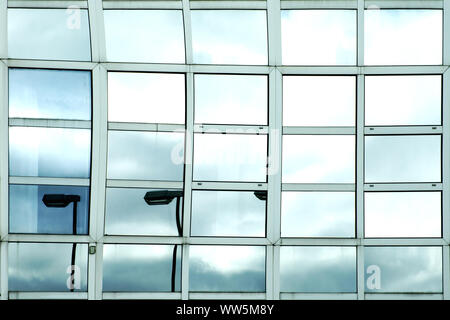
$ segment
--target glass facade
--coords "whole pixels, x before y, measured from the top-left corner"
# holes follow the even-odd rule
[[[110,1],[23,1],[0,1],[0,299],[52,298],[98,299],[369,299],[426,298],[450,299],[450,44],[448,40],[450,11],[447,1],[390,1],[289,1],[285,0],[239,1]]]

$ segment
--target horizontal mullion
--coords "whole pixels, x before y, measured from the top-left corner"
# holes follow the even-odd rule
[[[88,8],[87,0],[81,1],[77,0],[65,1],[46,1],[32,0],[34,1],[26,0],[8,0],[8,8],[55,8],[66,9],[70,6],[75,6],[79,8],[84,9]]]
[[[283,300],[356,300],[357,298],[357,294],[355,293],[296,293],[280,292],[280,299]]]
[[[365,0],[365,8],[374,8],[372,9],[383,8],[381,9],[388,8],[401,9],[406,8],[411,9],[409,8],[430,9],[443,9],[443,1],[441,0],[382,0]]]
[[[185,124],[166,124],[144,123],[136,123],[114,122],[108,122],[108,129],[111,130],[135,131],[143,131],[162,132],[185,131]]]
[[[164,188],[173,189],[181,189],[185,186],[183,182],[173,181],[155,181],[133,180],[128,180],[108,179],[106,183],[106,187],[127,188],[153,188],[160,189]]]
[[[366,246],[445,246],[449,244],[443,239],[441,238],[366,238],[361,240],[361,245]]]
[[[270,241],[266,238],[253,238],[247,237],[249,238],[241,237],[191,237],[185,240],[186,243],[192,245],[235,245],[258,246],[262,246],[271,245]]]
[[[148,299],[155,300],[153,299],[162,300],[167,299],[176,300],[181,299],[181,292],[103,292],[101,297],[105,300],[141,300],[143,299],[148,300]]]
[[[281,9],[357,9],[357,0],[340,0],[318,1],[305,0],[303,1],[299,0],[293,1],[281,1]]]
[[[438,125],[434,126],[365,126],[364,131],[365,135],[380,135],[387,134],[392,135],[401,134],[399,135],[406,134],[442,134],[442,126],[436,126]]]
[[[55,185],[76,186],[90,186],[90,179],[84,178],[63,178],[41,177],[27,177],[9,176],[9,183],[12,184],[36,185]]]
[[[170,1],[103,1],[103,9],[183,9],[182,1],[175,1]]]
[[[318,184],[298,183],[282,183],[282,191],[356,191],[356,186],[352,183],[344,183],[328,184],[322,183]]]
[[[366,300],[442,300],[443,298],[443,294],[439,293],[365,293],[364,295]]]
[[[189,71],[189,66],[184,64],[178,64],[144,63],[135,63],[131,62],[106,62],[100,63],[107,71],[128,72],[150,72],[173,73],[185,73]]]
[[[9,299],[15,300],[19,300],[21,299],[25,300],[29,299],[33,300],[37,299],[42,300],[67,299],[87,300],[88,296],[87,292],[9,292]]]
[[[215,293],[197,292],[189,292],[189,299],[196,300],[235,300],[233,299],[239,300],[243,299],[248,300],[266,300],[266,293],[264,292],[259,293],[243,292],[233,293],[219,292]]]
[[[288,135],[310,135],[308,134],[315,135],[353,135],[357,133],[355,127],[302,127],[288,126],[283,128],[283,134]]]
[[[9,234],[1,241],[16,242],[36,242],[41,243],[39,242],[46,243],[88,243],[95,242],[90,236],[86,235],[67,235],[45,234]]]
[[[448,66],[433,65],[427,66],[350,66],[278,66],[277,69],[284,75],[343,75],[374,75],[397,74],[401,75],[406,74],[443,74],[448,68]]]
[[[87,120],[71,120],[49,119],[42,119],[20,118],[9,118],[9,126],[13,127],[14,126],[38,127],[53,128],[63,128],[86,129],[91,129],[91,121]]]
[[[249,191],[256,190],[267,190],[268,188],[267,183],[242,183],[236,182],[238,183],[228,182],[202,182],[192,182],[192,189],[195,190],[251,190]]]
[[[351,238],[282,238],[278,241],[277,245],[282,246],[357,246],[361,244],[361,239]]]
[[[74,61],[52,60],[27,60],[11,59],[7,59],[9,60],[4,60],[8,67],[21,68],[34,68],[57,69],[66,69],[87,70],[93,70],[97,65],[97,63],[81,61]]]
[[[364,183],[364,191],[422,191],[439,191],[443,190],[442,183],[385,183]]]
[[[101,238],[98,242],[105,244],[132,244],[165,245],[172,245],[176,244],[180,245],[183,244],[183,238],[179,237],[171,236],[150,236],[128,235],[106,235]]]
[[[194,127],[194,133],[219,133],[240,134],[267,134],[269,129],[267,125],[224,125],[202,124],[195,124]]]
[[[202,0],[198,1],[193,1],[191,0],[189,6],[190,4],[190,9],[250,9],[248,10],[257,9],[266,9],[267,7],[266,1],[210,1],[206,1]]]
[[[190,71],[196,73],[214,73],[225,74],[229,73],[236,74],[269,74],[273,68],[266,65],[205,65],[195,64],[190,66]]]

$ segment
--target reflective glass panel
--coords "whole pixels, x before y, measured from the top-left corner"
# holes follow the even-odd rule
[[[351,192],[282,192],[281,229],[281,237],[355,237],[355,194]]]
[[[193,179],[207,181],[241,181],[262,182],[266,181],[267,135],[211,134],[194,134],[194,158]]]
[[[87,9],[73,8],[69,7],[68,9],[42,9],[8,8],[8,57],[18,59],[64,60],[91,61],[90,35]]]
[[[190,291],[199,292],[265,292],[265,246],[221,246],[191,245],[189,251],[190,260],[189,271],[189,287]]]
[[[192,191],[192,205],[191,236],[225,236],[248,237],[265,237],[266,211],[266,201],[256,197],[254,192],[238,191]]]
[[[70,292],[71,287],[75,291],[87,291],[88,244],[58,243],[10,243],[8,245],[8,291],[56,292]],[[74,272],[74,277],[75,281],[71,284],[70,279],[72,269]]]
[[[439,247],[366,247],[364,252],[365,270],[367,270],[365,276],[366,288],[366,292],[426,293],[433,292],[442,292],[442,249]]]
[[[355,126],[356,99],[356,78],[352,76],[283,76],[283,126]]]
[[[302,247],[282,246],[280,249],[280,292],[287,292],[323,293],[340,292],[356,292],[356,247],[321,247],[317,246],[309,247]]]
[[[178,236],[177,223],[177,200],[173,199],[169,204],[163,205],[148,205],[144,198],[147,192],[156,192],[163,191],[163,189],[118,188],[107,188],[106,195],[106,204],[105,233],[108,235],[135,235]],[[179,204],[179,221],[182,226],[183,201],[181,197]]]
[[[266,125],[268,116],[268,89],[267,76],[247,75],[219,75],[195,74],[195,123],[202,123],[225,124],[251,124]]]
[[[365,10],[364,19],[364,27],[365,31],[364,36],[365,45],[364,60],[366,65],[437,65],[442,64],[442,31],[443,27],[442,10],[419,10],[415,9],[399,10],[384,9],[382,10]]]
[[[172,285],[172,271],[175,271],[174,291],[180,291],[181,275],[181,246],[167,245],[131,245],[105,244],[103,250],[103,291],[110,292],[164,292],[171,291]]]
[[[284,183],[354,183],[355,159],[355,137],[351,135],[285,135],[283,138],[283,161],[282,174]]]
[[[401,136],[365,136],[365,182],[439,182],[441,179],[441,136],[437,135],[429,135],[425,136],[415,135],[405,135]]]
[[[76,219],[76,234],[88,234],[89,215],[89,187],[71,186],[28,185],[9,185],[9,233],[29,233],[52,234],[73,234],[73,227],[74,219]],[[76,201],[76,212],[74,212],[74,202],[67,203],[67,207],[51,207],[52,202],[45,203],[43,199],[44,195],[56,195],[79,196],[79,201]]]
[[[183,124],[185,121],[185,78],[183,74],[141,73],[113,72],[108,72],[108,121],[126,122],[167,123]]]
[[[258,65],[264,65],[268,63],[267,50],[267,33],[266,10],[191,10],[193,59],[194,63],[207,64],[235,64]]]
[[[9,127],[9,171],[11,176],[57,177],[85,178],[89,178],[90,174],[90,157],[91,133],[89,129],[74,129],[52,128],[30,127]]]
[[[35,69],[9,68],[9,117],[26,118],[66,119],[87,120],[91,120],[91,72],[87,71],[61,70]]]
[[[104,16],[106,45],[107,57],[108,61],[125,62],[173,63],[185,63],[184,37],[183,18],[181,10],[103,10]]]
[[[365,237],[441,237],[441,192],[365,192],[364,205]]]
[[[282,44],[282,61],[284,65],[356,65],[357,26],[356,19],[356,10],[281,10]]]
[[[122,131],[109,131],[108,136],[108,179],[158,180],[179,181],[183,181],[184,147],[184,133],[160,132],[144,132]]]
[[[438,75],[431,75],[409,76],[365,76],[365,121],[366,125],[441,125],[441,102],[442,96],[441,91],[442,81],[442,77]]]

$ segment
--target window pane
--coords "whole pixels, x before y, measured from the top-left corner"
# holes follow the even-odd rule
[[[441,125],[441,91],[442,77],[438,75],[427,75],[423,76],[365,76],[365,121],[366,125]]]
[[[175,278],[174,287],[175,291],[180,291],[181,275],[181,246],[167,245],[127,245],[105,244],[103,250],[103,291],[110,292],[164,292],[171,291],[172,281],[172,272],[175,268]],[[174,262],[174,252],[176,258]]]
[[[204,181],[241,181],[262,182],[266,181],[267,138],[265,135],[213,134],[194,134],[194,158],[193,179]]]
[[[364,254],[366,276],[365,275],[366,292],[414,292],[419,293],[442,292],[442,249],[439,247],[366,247]],[[377,278],[380,280],[378,283]]]
[[[160,236],[164,235],[171,236],[178,236],[177,223],[177,215],[176,198],[166,205],[148,205],[144,199],[147,192],[155,192],[162,191],[162,189],[115,188],[107,188],[106,195],[106,204],[105,233],[108,235],[153,235]],[[181,198],[179,205],[179,221],[182,226],[182,220],[183,202]]]
[[[348,135],[285,135],[283,138],[283,166],[282,171],[284,183],[354,183],[355,159],[355,140],[354,136]]]
[[[283,126],[355,126],[356,97],[356,78],[353,76],[283,76]]]
[[[89,208],[89,187],[71,186],[26,185],[9,185],[9,233],[30,233],[53,234],[73,234],[73,226],[74,218],[76,218],[76,234],[87,234],[89,218],[88,216]],[[80,197],[79,201],[70,203],[65,207],[48,207],[44,204],[43,197],[50,194],[69,195],[75,195]],[[76,202],[76,215],[74,215],[74,205]]]
[[[281,10],[282,44],[282,61],[284,65],[356,65],[356,46],[357,42],[356,33],[356,10]]]
[[[181,10],[104,10],[104,15],[106,46],[107,56],[108,61],[127,62],[174,63],[184,63],[185,59],[183,19]]]
[[[365,136],[365,182],[439,182],[441,179],[441,136],[437,135],[420,136],[420,135],[405,135],[401,136]]]
[[[204,246],[194,245],[190,246],[189,287],[190,291],[199,292],[265,292],[265,246]]]
[[[267,52],[267,35],[266,10],[191,10],[192,28],[192,35],[193,57],[194,63],[207,64],[233,64],[264,65],[268,63]]]
[[[282,192],[282,199],[281,226],[281,233],[282,237],[355,237],[355,196],[354,192]]]
[[[8,243],[8,281],[9,291],[59,292],[69,292],[71,287],[69,281],[71,270],[74,270],[74,280],[73,287],[74,291],[87,291],[87,282],[88,248],[87,244],[55,243]],[[75,260],[72,259],[72,252],[75,252]]]
[[[265,237],[266,211],[266,201],[256,197],[254,192],[234,191],[192,191],[192,209],[191,236],[219,236],[260,237]]]
[[[85,71],[61,70],[31,69],[9,68],[9,117],[28,118],[66,119],[87,120],[91,120],[91,72]]]
[[[298,247],[282,246],[280,249],[280,288],[281,292],[298,292],[317,293],[340,292],[356,292],[356,251],[355,247]]]
[[[184,134],[180,133],[164,132],[144,132],[122,131],[109,131],[108,136],[108,179],[158,180],[179,181],[183,181],[184,147]]]
[[[90,38],[88,16],[87,10],[75,8],[61,9],[14,9],[8,8],[8,57],[18,59],[38,59],[61,60],[91,61]]]
[[[366,65],[437,65],[442,64],[442,10],[423,10],[410,9],[406,10],[365,10],[364,21],[365,35],[364,33],[365,45],[364,59]]]
[[[89,178],[90,174],[90,153],[91,135],[89,129],[73,129],[51,128],[29,127],[9,127],[9,170],[11,176],[57,177]]]
[[[268,116],[268,89],[267,76],[245,75],[217,75],[195,74],[195,123],[202,123],[225,124],[253,124],[266,125]]]
[[[365,237],[441,237],[441,192],[366,192],[364,201],[365,209]]]
[[[185,121],[185,78],[183,74],[140,73],[112,72],[108,72],[108,121],[125,122],[167,123],[172,123],[183,124]]]

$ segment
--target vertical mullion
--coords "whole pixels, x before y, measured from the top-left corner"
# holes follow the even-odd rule
[[[442,190],[443,188],[442,197],[442,235],[447,244],[450,242],[450,209],[449,205],[450,199],[450,186],[449,182],[450,166],[450,128],[449,124],[450,110],[450,72],[448,69],[443,76],[443,103],[442,107],[443,109],[442,113],[443,117],[442,122],[442,137],[443,141],[442,146]],[[443,280],[444,299],[450,299],[450,285],[449,281],[450,267],[448,258],[445,254],[446,251],[448,256],[448,245],[444,249],[443,271],[444,275]]]
[[[356,237],[360,243],[364,236],[364,75],[357,75],[357,103],[356,136],[356,215]],[[358,271],[357,278],[358,276],[358,299],[364,299],[364,292],[365,288],[364,279],[364,257],[363,252],[364,248],[360,245],[357,247],[358,251],[357,259]]]
[[[279,245],[275,245],[274,247],[273,245],[273,294],[272,298],[275,300],[279,300],[280,298],[280,252],[281,248]]]
[[[268,42],[269,66],[276,66],[281,65],[281,19],[280,0],[267,0],[267,18],[268,38]]]
[[[105,35],[103,13],[102,0],[88,0],[89,22],[91,42],[91,61],[96,62],[106,61],[106,50]]]
[[[8,55],[7,44],[7,0],[0,0],[0,59],[7,58]]]
[[[364,64],[364,9],[365,7],[364,0],[358,0],[357,7],[357,61],[358,59],[357,64],[359,66],[363,66]]]
[[[184,31],[185,39],[185,50],[186,64],[192,64],[193,62],[192,38],[191,16],[190,9],[190,0],[182,0],[183,10]]]
[[[90,220],[90,236],[97,242],[103,237],[104,229],[105,202],[106,184],[107,138],[107,71],[103,66],[99,65],[93,69],[92,75],[93,97],[92,129],[92,160],[91,183]],[[90,286],[88,287],[89,299],[101,299],[101,287],[97,286],[97,278],[98,272],[102,272],[101,256],[94,259],[89,254],[90,260],[95,266],[95,268],[89,268],[89,282]],[[100,254],[97,251],[96,255]]]
[[[8,67],[2,60],[0,63],[0,141],[0,292],[2,300],[8,300],[8,294],[8,243],[6,240],[8,233],[8,182],[9,178],[8,139],[9,134],[8,123]],[[2,5],[6,5],[6,0],[4,4],[2,1]]]
[[[274,246],[272,245],[267,245],[266,248],[266,284],[265,288],[266,292],[266,299],[269,300],[273,300],[274,298],[273,293],[274,281],[273,283],[274,277]]]
[[[193,132],[194,122],[193,118],[194,114],[194,74],[190,72],[186,74],[186,118],[185,151],[185,165],[184,188],[183,236],[184,239],[189,239],[190,235],[191,207],[192,189],[193,161]],[[189,250],[187,243],[183,247],[182,272],[182,283],[181,288],[183,300],[187,300],[189,295],[189,258],[188,260]]]
[[[93,276],[95,280],[95,300],[102,300],[103,298],[103,292],[102,294],[103,288],[103,252],[104,244],[100,242],[97,242],[96,245],[95,262],[94,274],[90,273],[90,276]]]

